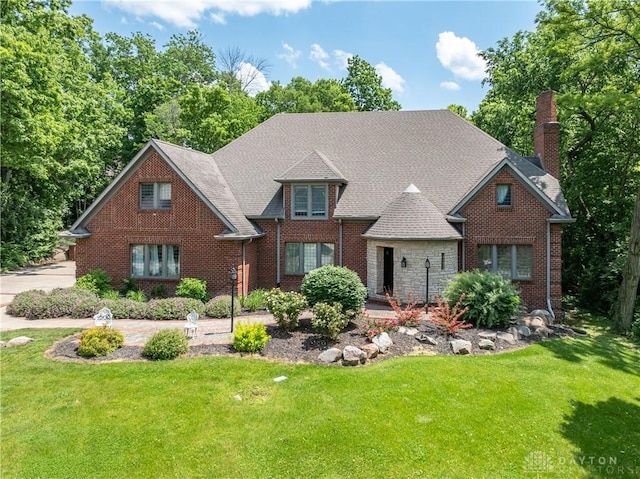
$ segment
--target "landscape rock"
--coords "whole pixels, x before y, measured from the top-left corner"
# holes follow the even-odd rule
[[[478,333],[478,337],[482,339],[490,340],[494,341],[497,337],[497,333],[494,331],[482,331]]]
[[[6,343],[4,341],[0,341],[0,348],[5,347],[6,347]]]
[[[464,340],[455,340],[450,342],[451,347],[454,354],[459,354],[464,355],[472,353],[472,343],[468,341]]]
[[[546,325],[550,325],[554,323],[553,318],[551,314],[546,310],[536,309],[529,314],[529,316],[536,316],[540,317],[545,321]]]
[[[393,343],[387,332],[383,332],[372,339],[372,341],[378,348],[380,352],[384,354],[389,348]]]
[[[508,334],[512,335],[515,340],[519,340],[520,339],[520,335],[518,329],[514,326],[513,326],[508,329]]]
[[[419,331],[415,328],[411,327],[412,328],[405,328],[405,334],[409,336],[415,336],[418,332]]]
[[[422,334],[415,336],[416,339],[421,342],[434,346],[438,344],[437,340],[430,336],[424,333],[420,333]]]
[[[534,327],[536,328],[532,328],[532,335],[537,337],[544,338],[548,338],[551,333],[552,335],[553,330],[546,328],[548,327]]]
[[[505,332],[501,332],[497,333],[497,340],[500,340],[512,345],[516,344],[517,339],[513,336],[513,334]]]
[[[517,325],[532,327],[541,327],[547,325],[546,321],[540,316],[532,316],[530,315],[519,318],[516,322]]]
[[[492,341],[488,339],[481,339],[478,344],[479,344],[479,348],[483,350],[495,350],[495,343]]]
[[[318,357],[319,360],[326,363],[332,363],[337,361],[341,359],[343,355],[342,350],[335,348],[331,348],[321,353]]]
[[[357,365],[366,361],[366,353],[360,349],[354,346],[349,345],[344,348],[343,353],[343,365],[348,366],[353,366]]]
[[[24,345],[30,342],[34,341],[34,339],[26,336],[20,336],[10,340],[6,343],[6,347]]]
[[[531,335],[531,331],[529,327],[525,326],[515,326],[516,330],[517,330],[520,337],[527,337]]]
[[[372,343],[368,343],[361,347],[361,350],[365,352],[366,356],[366,359],[371,359],[376,358],[379,352],[378,346]]]

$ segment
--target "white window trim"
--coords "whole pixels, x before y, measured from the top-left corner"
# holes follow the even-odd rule
[[[533,246],[528,244],[514,245],[503,245],[491,244],[491,254],[491,268],[483,268],[497,274],[498,272],[498,246],[504,246],[511,247],[511,274],[508,276],[504,276],[508,279],[519,281],[529,281],[533,279]],[[531,276],[525,277],[521,277],[517,276],[517,247],[528,247],[532,249],[532,258],[530,268],[531,272]],[[477,245],[480,246],[488,246],[486,245]]]
[[[173,190],[170,182],[141,182],[139,188],[139,201],[140,209],[145,210],[170,210],[173,205],[173,200],[172,196]],[[153,207],[144,207],[142,199],[142,189],[143,185],[153,185]],[[171,191],[170,204],[168,207],[161,207],[159,194],[160,190],[160,185],[169,185],[170,191]]]
[[[292,244],[297,244],[299,249],[299,256],[298,271],[293,271],[287,270],[286,258],[285,261],[285,274],[290,275],[301,275],[308,274],[304,272],[305,257],[304,259],[304,244],[314,244],[316,247],[316,261],[315,263],[316,265],[314,269],[318,268],[322,266],[322,245],[327,244],[333,246],[333,255],[332,262],[327,264],[335,264],[335,243],[317,242],[287,242],[285,245],[285,259],[286,257],[286,251],[287,245]]]
[[[324,220],[328,219],[328,184],[293,184],[291,187],[290,198],[291,196],[291,218],[294,220]],[[324,215],[320,216],[314,216],[313,214],[312,187],[324,187],[325,191],[325,196]],[[307,214],[304,216],[296,216],[295,207],[295,188],[307,187]]]
[[[161,245],[136,243],[130,245],[130,278],[151,279],[179,279],[180,276],[181,260],[182,253],[180,245],[171,245],[165,244]],[[162,262],[161,269],[162,275],[157,276],[153,276],[149,274],[150,264],[150,250],[149,246],[162,246]],[[143,267],[144,271],[142,276],[133,276],[133,270],[132,251],[135,246],[143,246]],[[167,274],[168,270],[168,246],[178,247],[178,276],[170,276]]]

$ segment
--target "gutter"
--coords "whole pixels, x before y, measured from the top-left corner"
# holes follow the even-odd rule
[[[275,217],[276,227],[276,255],[277,259],[276,266],[276,284],[279,288],[281,284],[281,265],[280,267],[281,259],[281,231],[279,219]]]
[[[338,219],[339,229],[339,239],[338,237],[339,245],[339,265],[343,267],[343,226],[342,219]]]

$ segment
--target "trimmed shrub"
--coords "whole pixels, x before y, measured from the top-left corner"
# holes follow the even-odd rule
[[[148,303],[139,302],[134,300],[121,298],[116,300],[106,299],[101,300],[97,309],[98,310],[104,307],[110,308],[114,319],[152,319],[148,307]]]
[[[254,353],[262,350],[271,338],[267,333],[266,326],[261,323],[246,324],[240,323],[235,326],[233,347],[239,352],[243,352]]]
[[[231,296],[227,295],[223,295],[214,298],[207,302],[205,306],[205,314],[210,317],[215,318],[226,318],[231,316]],[[241,309],[240,300],[234,300],[234,315],[240,314]]]
[[[29,291],[18,294],[7,308],[7,313],[17,316],[23,316],[29,319],[45,319],[63,317],[88,317],[94,314],[99,301],[97,295],[90,291],[84,289],[72,287],[73,288],[57,288],[48,293],[38,290]]]
[[[306,275],[302,282],[301,290],[311,307],[320,302],[331,304],[337,303],[341,304],[343,312],[353,311],[355,313],[359,313],[364,306],[367,295],[367,290],[357,274],[353,271],[345,267],[327,265],[313,270]]]
[[[252,291],[246,296],[241,296],[240,301],[241,307],[246,310],[252,312],[265,308],[265,297],[266,289],[257,289]]]
[[[314,329],[320,333],[327,336],[333,340],[337,340],[339,333],[349,324],[349,319],[347,315],[343,313],[341,304],[337,303],[330,305],[326,303],[318,303],[313,307],[314,315],[311,321]]]
[[[417,302],[412,300],[412,293],[410,292],[407,297],[407,302],[403,309],[399,300],[392,297],[387,293],[385,294],[387,301],[396,314],[397,321],[399,326],[411,327],[415,327],[419,325],[422,318],[423,308],[415,308]]]
[[[44,290],[29,290],[27,291],[16,294],[11,302],[6,309],[7,314],[20,317],[25,317],[28,319],[35,319],[31,317],[31,311],[35,304],[39,303],[44,298],[46,298],[47,294]]]
[[[80,343],[78,349],[78,355],[85,357],[105,356],[123,346],[124,342],[124,335],[119,330],[105,327],[95,327],[83,331],[80,336]]]
[[[175,329],[164,329],[154,334],[147,342],[143,348],[142,355],[147,358],[153,360],[170,360],[188,352],[188,340],[181,330]]]
[[[112,278],[102,269],[95,269],[90,271],[76,280],[75,287],[88,290],[100,295],[107,291],[111,290],[112,288],[110,283]]]
[[[476,326],[493,328],[507,325],[512,317],[520,313],[520,299],[519,292],[511,282],[500,275],[486,271],[475,270],[467,272],[459,273],[449,285],[443,295],[448,303],[456,302],[464,293],[465,297],[461,303],[462,308],[469,308],[464,319]]]
[[[207,285],[206,281],[194,278],[182,278],[176,288],[176,296],[181,297],[197,299],[206,302],[209,298],[207,291]]]
[[[118,300],[121,296],[119,292],[114,290],[108,290],[110,291],[106,291],[101,294],[101,298],[106,299]]]
[[[294,292],[285,292],[278,288],[274,288],[265,294],[265,300],[267,311],[273,315],[278,325],[289,332],[298,326],[300,313],[306,308],[307,304],[306,298],[302,294]]]
[[[204,305],[200,300],[191,298],[181,297],[183,298],[172,298],[151,300],[147,303],[148,307],[147,319],[160,320],[170,320],[185,319],[191,310],[195,310],[200,316],[204,311]]]
[[[168,296],[165,285],[163,284],[157,284],[152,287],[150,294],[151,298],[158,299],[163,298],[167,298]]]

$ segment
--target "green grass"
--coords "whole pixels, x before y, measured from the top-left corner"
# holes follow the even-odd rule
[[[161,362],[93,364],[56,362],[45,358],[43,352],[57,339],[73,330],[25,330],[1,334],[3,340],[25,334],[37,338],[30,345],[1,350],[1,478],[308,478],[431,477],[435,478],[640,477],[640,357],[637,349],[615,336],[603,334],[590,338],[547,342],[511,354],[471,357],[405,357],[358,368],[327,367],[282,364],[253,359],[207,357]],[[614,469],[598,469],[602,457]],[[287,375],[287,380],[276,384],[272,378]]]

